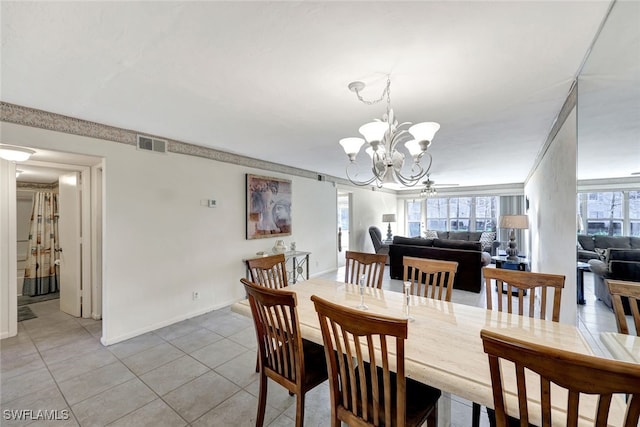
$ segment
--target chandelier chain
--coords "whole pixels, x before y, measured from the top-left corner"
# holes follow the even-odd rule
[[[387,84],[381,95],[378,99],[372,101],[366,100],[362,97],[359,90],[355,88],[355,92],[356,94],[358,99],[363,103],[367,105],[374,105],[384,100],[386,94],[386,99],[388,107],[390,104],[390,78],[388,75]]]

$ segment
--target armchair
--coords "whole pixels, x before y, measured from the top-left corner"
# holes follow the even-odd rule
[[[389,252],[389,245],[382,242],[382,236],[381,231],[378,227],[374,226],[369,226],[369,233],[371,237],[374,248],[376,254],[383,254],[388,256]],[[389,260],[388,262],[388,258],[386,263],[388,266]]]

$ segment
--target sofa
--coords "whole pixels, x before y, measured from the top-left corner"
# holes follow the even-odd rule
[[[407,256],[459,262],[453,288],[479,293],[482,286],[482,268],[491,263],[491,254],[482,251],[482,246],[480,242],[444,239],[409,238],[396,235],[389,247],[390,275],[392,279],[403,280],[403,257]]]
[[[496,232],[486,232],[478,231],[480,232],[462,231],[427,231],[423,234],[425,238],[438,239],[465,241],[480,242],[482,246],[482,251],[486,252],[493,256],[497,255],[497,250],[500,246],[500,242],[495,240],[496,238]]]
[[[596,235],[591,235],[577,234],[577,241],[578,245],[577,250],[577,261],[588,263],[591,259],[603,259],[605,250],[613,248],[618,249],[640,249],[640,237],[620,236]]]
[[[613,279],[629,281],[640,282],[640,249],[621,249],[611,248],[606,251],[604,259],[592,259],[588,262],[591,270],[594,276],[594,293],[599,300],[612,309],[612,300],[604,279]],[[630,314],[628,299],[623,298],[623,305],[625,309],[625,313]]]

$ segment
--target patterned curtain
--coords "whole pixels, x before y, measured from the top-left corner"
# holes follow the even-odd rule
[[[29,238],[29,248],[25,270],[22,294],[32,296],[55,292],[59,290],[59,273],[54,262],[59,249],[58,224],[58,195],[51,192],[36,192],[34,197]]]

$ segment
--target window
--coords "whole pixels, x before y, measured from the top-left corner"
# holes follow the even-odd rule
[[[464,198],[449,198],[449,205],[450,231],[468,231],[471,217],[471,197],[466,197]]]
[[[421,227],[422,205],[421,201],[412,201],[406,201],[406,215],[407,223],[406,225],[409,237],[421,237]]]
[[[496,222],[495,218],[497,217],[497,197],[475,197],[475,231],[496,231]]]
[[[596,234],[614,236],[619,236],[623,234],[623,192],[599,192],[595,193],[586,193],[586,202],[580,205],[586,205],[583,209],[586,209],[586,216],[587,234]]]
[[[447,231],[448,213],[448,198],[427,198],[427,230]]]
[[[629,231],[630,229],[629,235],[632,236],[640,237],[640,191],[629,191]]]
[[[640,191],[636,190],[629,191],[625,190],[623,191],[593,192],[578,194],[578,204],[580,216],[585,219],[586,230],[580,232],[588,234],[597,234],[613,236],[640,236]]]
[[[426,222],[427,226],[427,230],[446,231],[496,231],[498,204],[498,197],[492,196],[484,197],[437,198],[428,198],[426,202],[427,208]]]

